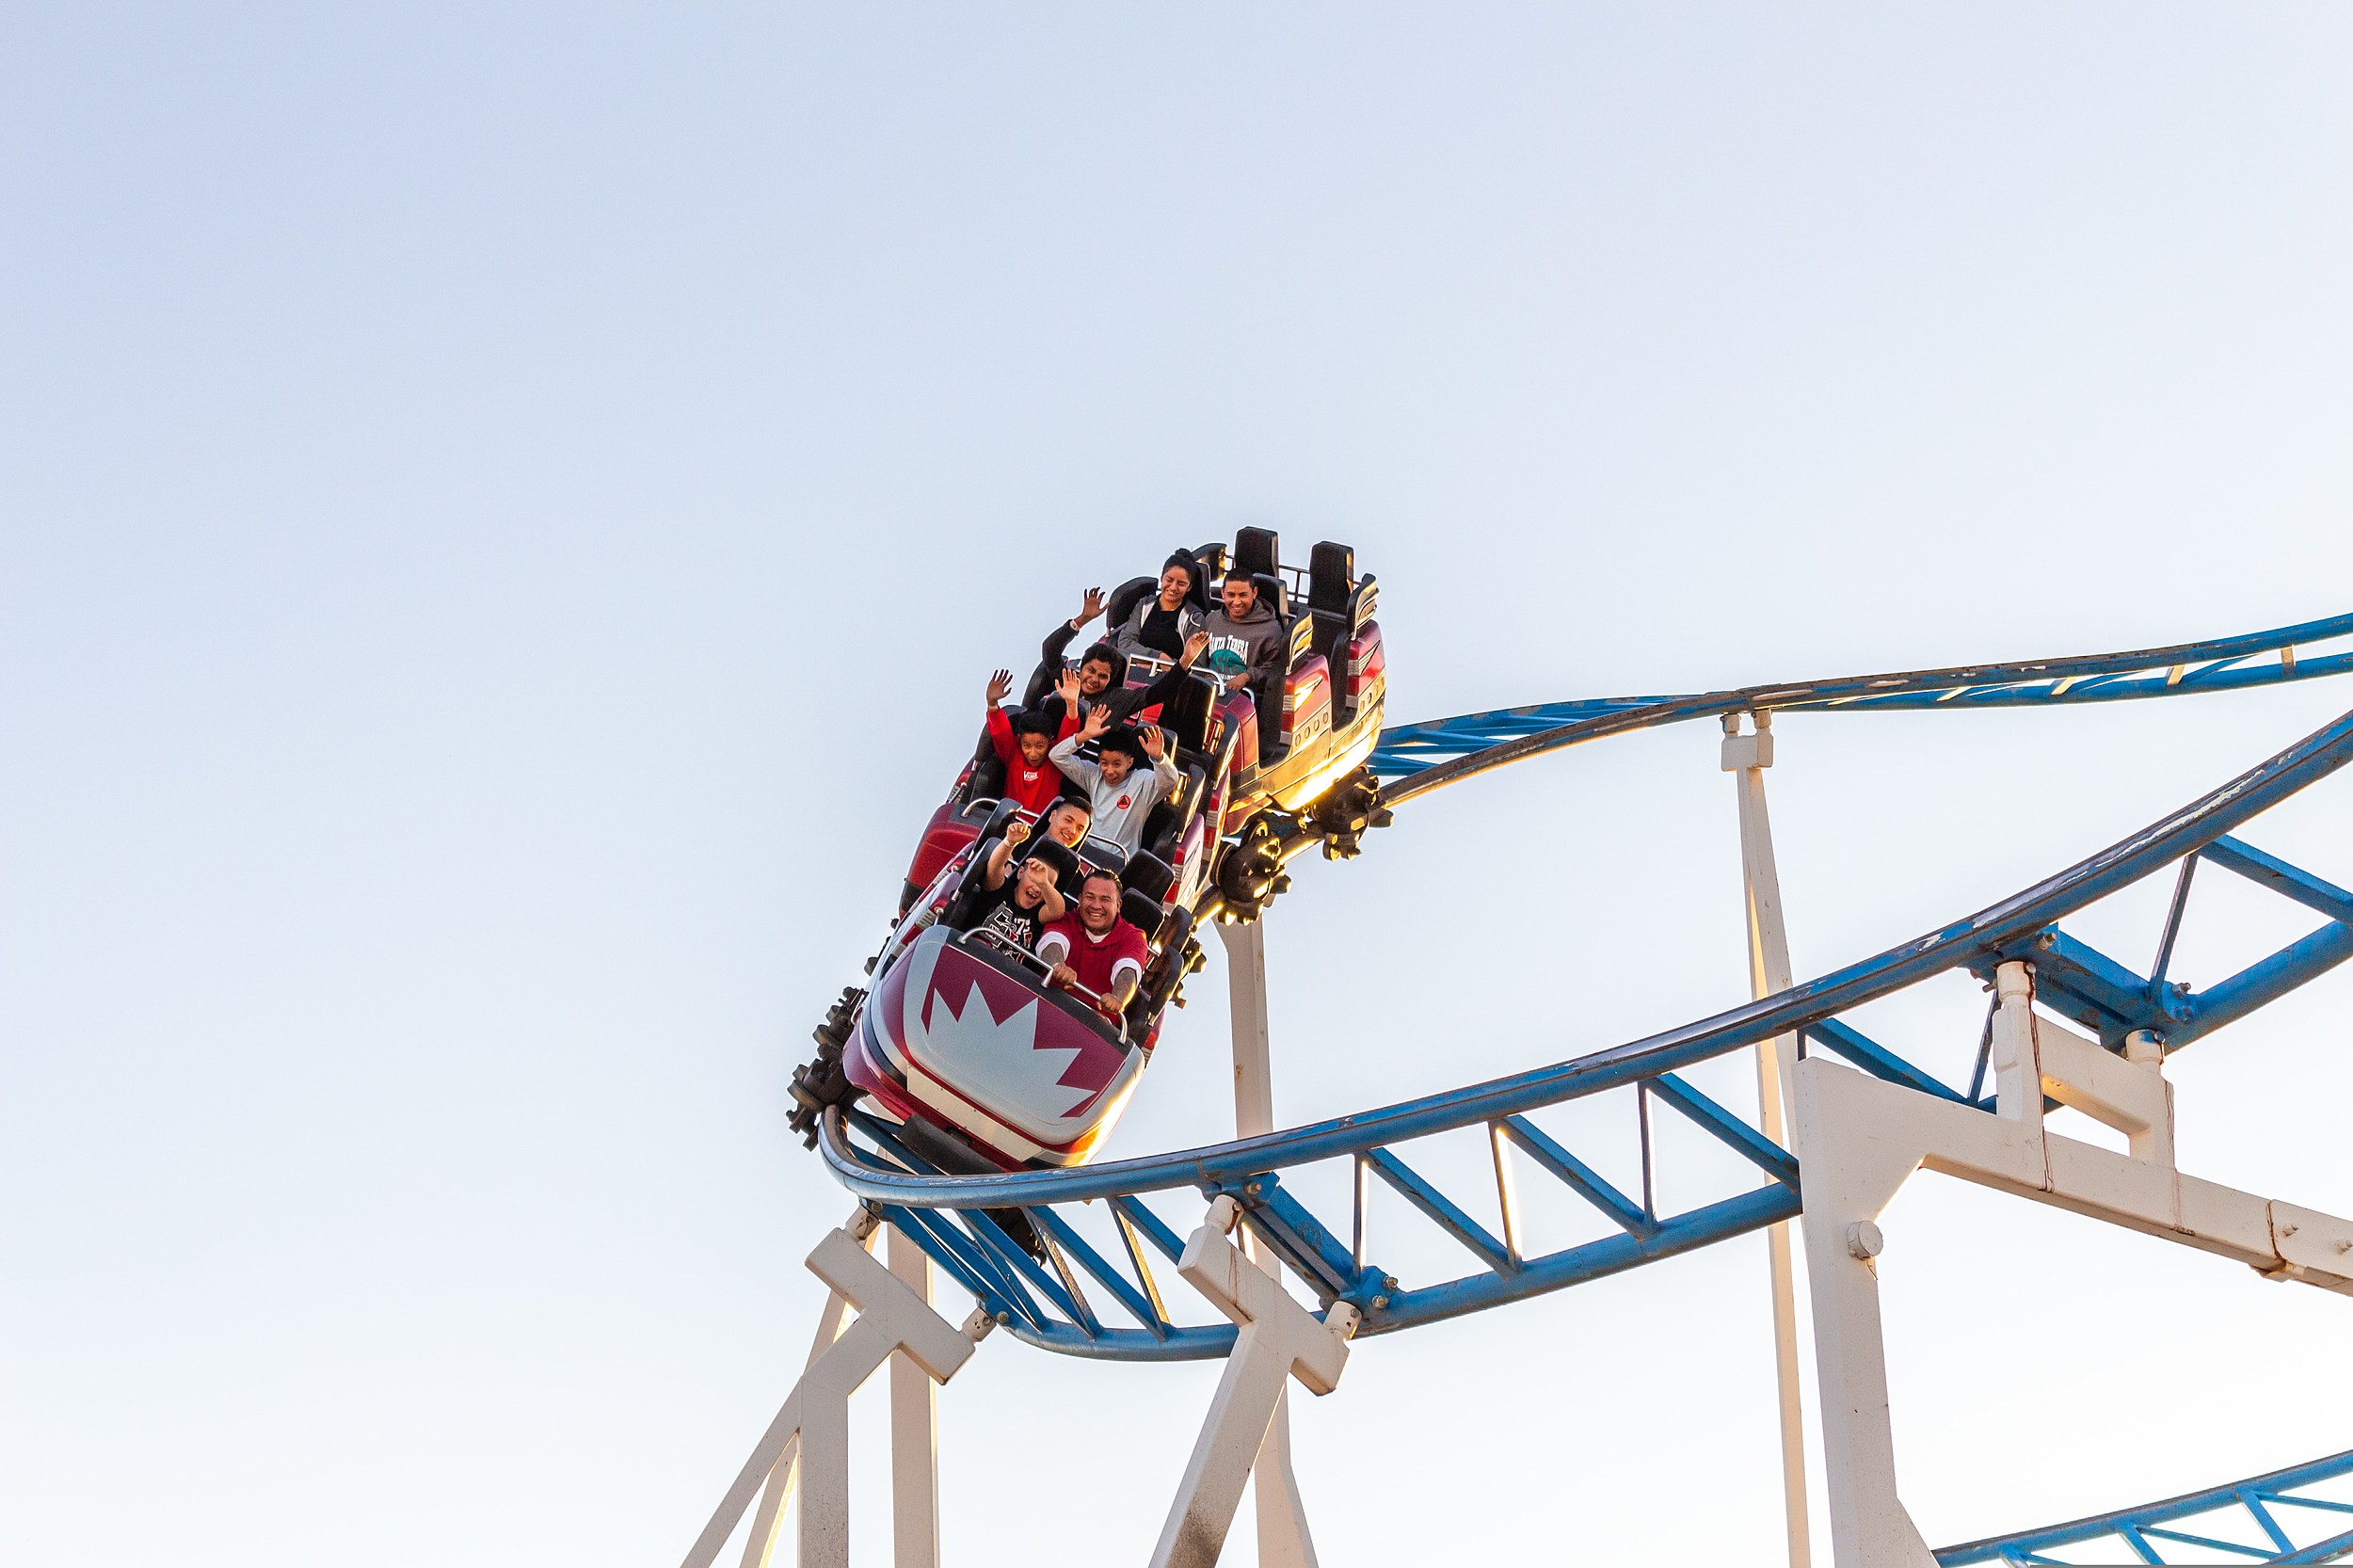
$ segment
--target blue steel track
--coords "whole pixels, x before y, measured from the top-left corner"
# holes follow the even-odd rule
[[[1357,1337],[1393,1333],[1545,1294],[1760,1229],[1801,1210],[1794,1157],[1678,1075],[1691,1066],[1785,1034],[1889,1081],[1991,1112],[1983,1043],[1968,1083],[1952,1084],[1857,1031],[1839,1015],[1954,969],[1985,976],[2009,957],[2036,964],[2039,1000],[2083,1023],[2114,1049],[2135,1030],[2153,1030],[2169,1054],[2353,957],[2353,893],[2235,838],[2235,829],[2353,760],[2351,712],[2138,832],[1999,903],[1870,958],[1738,1008],[1570,1061],[1267,1136],[1084,1167],[975,1176],[940,1174],[901,1144],[889,1126],[856,1112],[828,1113],[820,1146],[835,1177],[904,1230],[1016,1337],[1061,1353],[1123,1361],[1219,1358],[1234,1342],[1230,1322],[1179,1323],[1169,1315],[1150,1255],[1175,1262],[1183,1239],[1144,1199],[1178,1190],[1237,1198],[1246,1225],[1325,1303],[1347,1300],[1362,1313]],[[1786,683],[1700,695],[1563,702],[1460,716],[1385,730],[1372,760],[1393,803],[1571,745],[1689,720],[1764,712],[2052,707],[2240,690],[2353,671],[2353,615],[2251,635],[2123,653]],[[2227,871],[2324,917],[2319,928],[2237,973],[2196,989],[2166,974],[2198,867]],[[2168,923],[2147,975],[2071,935],[2059,922],[2168,867],[2178,867]],[[1510,1166],[1533,1168],[1592,1208],[1606,1234],[1547,1253],[1524,1253],[1505,1198],[1501,1236],[1474,1217],[1465,1202],[1496,1208]],[[1622,1190],[1533,1118],[1536,1112],[1627,1090],[1638,1133],[1640,1177]],[[1368,1196],[1376,1185],[1393,1192],[1463,1250],[1465,1272],[1403,1283],[1375,1261]],[[1654,1125],[1662,1111],[1729,1150],[1749,1180],[1681,1208],[1661,1204]],[[1483,1129],[1497,1186],[1460,1202],[1399,1152],[1401,1144]],[[2047,1530],[1949,1549],[1945,1561],[2031,1561]],[[1019,1208],[1047,1241],[1045,1265],[1013,1243],[985,1210]],[[2172,1499],[2109,1519],[2157,1531],[2192,1511]],[[1309,1166],[1345,1174],[1346,1200],[1310,1202]],[[1091,1282],[1133,1327],[1107,1320],[1088,1293]],[[2328,1557],[2257,1555],[2249,1560],[2321,1561]]]

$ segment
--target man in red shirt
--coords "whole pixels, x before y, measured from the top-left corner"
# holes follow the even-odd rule
[[[1014,800],[1028,813],[1040,813],[1060,795],[1064,784],[1061,770],[1048,760],[1048,751],[1058,740],[1078,730],[1080,720],[1065,713],[1059,726],[1032,709],[1015,721],[998,705],[1011,690],[1010,670],[1000,669],[993,674],[986,692],[986,735],[1004,769],[1003,798]]]
[[[1078,985],[1096,994],[1096,1008],[1112,1018],[1123,1012],[1139,988],[1147,951],[1146,934],[1120,916],[1122,886],[1115,872],[1098,867],[1086,873],[1075,910],[1050,924],[1036,944],[1039,956],[1052,966],[1048,984],[1065,986]]]

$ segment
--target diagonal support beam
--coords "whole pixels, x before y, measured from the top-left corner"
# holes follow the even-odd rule
[[[800,1476],[798,1561],[802,1568],[848,1568],[848,1397],[897,1352],[935,1382],[945,1383],[968,1359],[991,1320],[977,1313],[961,1332],[938,1317],[917,1292],[865,1250],[874,1226],[870,1217],[828,1233],[808,1256],[806,1264],[858,1316],[847,1329],[816,1354],[682,1562],[682,1568],[710,1568],[758,1491],[796,1455]],[[767,1536],[761,1555],[772,1547],[776,1512],[764,1509]],[[791,1483],[789,1477],[773,1484],[778,1512]]]
[[[1254,1463],[1257,1462],[1289,1378],[1296,1376],[1313,1394],[1328,1394],[1337,1385],[1358,1314],[1352,1304],[1337,1302],[1321,1320],[1292,1298],[1274,1278],[1250,1260],[1226,1238],[1241,1212],[1233,1198],[1221,1196],[1211,1207],[1209,1218],[1190,1239],[1177,1272],[1241,1329],[1151,1560],[1152,1568],[1210,1568],[1218,1560]]]

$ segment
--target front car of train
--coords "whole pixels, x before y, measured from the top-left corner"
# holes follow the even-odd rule
[[[1272,532],[1242,529],[1232,543],[1201,547],[1197,592],[1218,576],[1244,575],[1273,612],[1283,639],[1262,717],[1256,696],[1214,668],[1192,670],[1162,704],[1136,715],[1159,724],[1180,782],[1146,819],[1134,852],[1091,837],[1062,857],[1061,893],[1076,905],[1079,882],[1098,867],[1118,874],[1122,917],[1144,936],[1142,979],[1124,1004],[1055,981],[1044,958],[968,919],[984,894],[984,868],[1002,840],[1032,855],[1037,825],[1014,804],[975,792],[980,771],[968,765],[923,834],[891,936],[871,963],[872,993],[851,987],[815,1032],[820,1055],[794,1073],[792,1126],[810,1141],[826,1106],[858,1102],[941,1168],[969,1172],[1081,1164],[1107,1137],[1134,1089],[1185,976],[1202,963],[1194,923],[1211,910],[1221,919],[1252,919],[1285,883],[1281,861],[1302,842],[1320,841],[1332,857],[1353,855],[1365,829],[1387,820],[1365,762],[1378,739],[1386,678],[1372,577],[1357,578],[1349,547],[1320,542],[1306,569],[1282,567]],[[1145,686],[1166,675],[1167,661],[1131,659],[1126,683]],[[1140,578],[1112,597],[1112,624],[1152,585]]]

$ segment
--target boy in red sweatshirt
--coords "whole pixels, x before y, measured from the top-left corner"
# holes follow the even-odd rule
[[[1012,689],[1011,671],[1002,668],[994,672],[986,689],[986,723],[988,739],[1005,772],[1002,798],[1012,800],[1032,815],[1043,812],[1062,793],[1063,773],[1048,760],[1048,749],[1058,741],[1077,731],[1080,724],[1075,713],[1065,713],[1059,726],[1050,718],[1032,710],[1023,712],[1017,719],[1010,719],[999,705]]]

